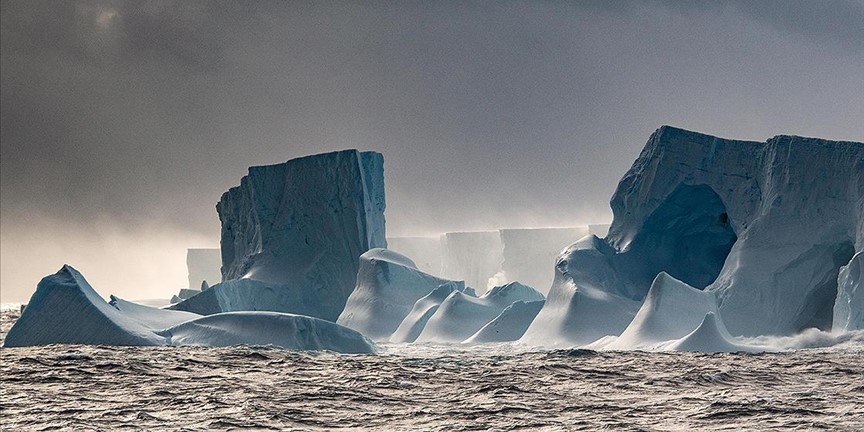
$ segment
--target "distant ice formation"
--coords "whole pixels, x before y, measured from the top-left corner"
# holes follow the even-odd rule
[[[728,140],[665,126],[656,131],[619,185],[610,203],[615,217],[605,240],[593,235],[572,245],[557,261],[555,281],[543,308],[521,341],[536,345],[583,344],[605,335],[618,336],[630,323],[626,315],[645,299],[658,273],[666,272],[664,287],[673,279],[717,297],[717,311],[706,311],[699,305],[699,315],[687,316],[683,327],[665,336],[682,336],[695,329],[709,312],[714,315],[704,323],[706,329],[724,323],[732,335],[793,334],[809,327],[823,328],[844,327],[844,304],[834,302],[855,287],[853,255],[864,248],[864,144],[787,136],[774,137],[763,143]],[[624,335],[618,344],[631,346],[648,343],[635,330]],[[840,297],[838,293],[838,273],[845,264],[851,269],[840,275]],[[676,320],[684,317],[677,312],[668,318]]]
[[[187,250],[187,255],[186,259],[188,276],[188,288],[197,290],[202,287],[202,283],[206,281],[208,286],[222,281],[221,267],[222,261],[220,248],[191,248]],[[184,295],[179,295],[179,297],[185,299]]]
[[[372,249],[361,255],[356,287],[348,299],[345,308],[336,322],[347,327],[357,330],[374,340],[387,340],[398,327],[417,301],[441,285],[453,285],[457,291],[464,291],[464,283],[460,281],[451,281],[419,271],[411,259],[392,250],[376,248]]]
[[[22,314],[10,330],[4,343],[4,347],[16,347],[55,344],[120,345],[134,346],[187,345],[222,346],[243,344],[270,345],[299,350],[328,350],[350,353],[374,353],[374,344],[358,332],[325,320],[289,314],[245,312],[225,313],[203,317],[193,313],[153,308],[126,301],[112,296],[110,304],[100,297],[79,272],[65,264],[56,274],[43,278]]]
[[[589,234],[589,227],[570,227],[568,228],[539,228],[505,229],[499,230],[500,239],[503,246],[501,269],[502,273],[496,283],[501,284],[516,281],[534,288],[543,293],[549,292],[554,276],[554,263],[563,250],[575,241]]]
[[[489,279],[499,272],[503,260],[501,240],[498,231],[478,231],[476,232],[455,232],[443,234],[441,238],[442,252],[442,276],[449,279],[464,280],[467,286],[474,288],[478,292],[485,292]]]

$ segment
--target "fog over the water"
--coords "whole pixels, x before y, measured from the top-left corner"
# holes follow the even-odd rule
[[[299,156],[347,148],[374,150],[384,153],[388,234],[409,235],[503,227],[576,225],[610,220],[607,200],[653,130],[664,123],[731,138],[762,140],[782,133],[861,141],[864,134],[864,1],[668,2],[664,1],[508,2],[373,2],[3,1],[0,66],[0,164],[0,299],[26,302],[41,277],[68,263],[79,268],[99,292],[129,298],[167,297],[186,284],[185,248],[218,246],[219,224],[214,207],[222,192],[237,184],[248,166],[281,162]]]

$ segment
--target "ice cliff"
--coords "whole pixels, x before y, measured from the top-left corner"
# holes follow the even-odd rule
[[[844,266],[854,267],[852,256],[864,248],[864,143],[844,142],[780,135],[763,142],[729,140],[665,126],[654,133],[629,171],[624,175],[610,202],[615,217],[605,240],[591,235],[568,249],[557,261],[555,280],[545,306],[521,340],[540,345],[584,342],[603,333],[616,336],[629,324],[630,302],[641,303],[659,272],[717,296],[718,314],[733,335],[790,334],[809,327],[830,328],[836,306],[839,269]]]
[[[302,310],[292,310],[292,304],[274,305],[270,310],[301,313],[333,321],[337,319],[356,283],[359,256],[371,248],[386,247],[384,210],[385,202],[383,171],[383,157],[380,153],[347,150],[299,158],[275,165],[251,167],[239,186],[232,188],[221,197],[217,209],[222,226],[221,233],[222,274],[224,280],[253,279],[294,293],[285,298],[299,298]]]
[[[135,346],[186,345],[222,346],[243,344],[254,345],[273,345],[289,349],[306,350],[327,350],[349,353],[374,353],[374,344],[358,332],[324,320],[285,313],[236,312],[212,315],[203,317],[193,313],[154,308],[126,301],[112,296],[110,304],[103,299],[77,270],[65,264],[57,273],[43,278],[22,314],[10,330],[4,342],[4,347],[15,347],[56,344],[116,345]]]
[[[458,232],[446,233],[441,236],[442,258],[442,276],[449,279],[464,280],[466,285],[481,293],[487,290],[490,278],[500,271],[503,258],[500,236],[498,231],[479,231],[475,232]]]

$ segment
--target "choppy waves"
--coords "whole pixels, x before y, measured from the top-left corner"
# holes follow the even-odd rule
[[[0,423],[4,430],[172,429],[179,430],[248,429],[272,430],[308,429],[447,430],[481,429],[616,430],[790,430],[860,430],[864,424],[864,352],[859,346],[764,354],[726,354],[603,352],[577,349],[535,353],[518,346],[503,344],[478,347],[437,347],[381,345],[379,355],[341,355],[330,353],[299,353],[264,347],[207,348],[55,346],[0,350]],[[3,318],[3,331],[12,323],[8,311]]]

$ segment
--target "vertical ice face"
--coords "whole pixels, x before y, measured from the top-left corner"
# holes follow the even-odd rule
[[[522,339],[530,342],[557,341],[583,341],[589,322],[578,315],[593,316],[578,301],[608,296],[642,302],[656,274],[665,272],[691,286],[713,292],[717,296],[719,316],[733,335],[790,334],[808,327],[830,328],[837,296],[839,268],[864,249],[864,143],[834,141],[781,135],[762,142],[728,140],[666,126],[655,131],[629,171],[623,176],[610,203],[615,218],[606,237],[570,248],[559,260],[556,278],[543,309]]]
[[[858,252],[849,263],[840,270],[838,278],[838,292],[833,310],[833,331],[837,332],[857,330],[864,330],[864,252]]]
[[[503,246],[503,261],[501,265],[503,280],[499,282],[517,281],[532,287],[543,293],[548,293],[554,276],[554,265],[558,256],[569,245],[587,235],[589,230],[587,226],[568,228],[503,229],[499,231],[501,242]]]
[[[218,283],[222,281],[221,268],[221,251],[217,248],[191,248],[187,250],[187,267],[189,283],[188,288],[193,289],[201,289],[203,280],[206,281],[208,286]]]
[[[311,315],[333,321],[338,317],[355,285],[359,256],[371,248],[386,247],[384,214],[385,206],[383,171],[383,157],[380,153],[346,150],[305,157],[275,165],[251,167],[239,186],[232,188],[223,195],[217,207],[222,227],[221,241],[222,273],[224,280],[250,278],[296,291],[291,297],[299,297],[304,305],[317,304]]]
[[[446,233],[441,236],[442,254],[442,276],[449,279],[458,280],[464,280],[467,286],[474,288],[479,294],[485,291],[491,278],[500,270],[503,261],[501,239],[498,231],[480,231],[476,232],[460,232]]]

